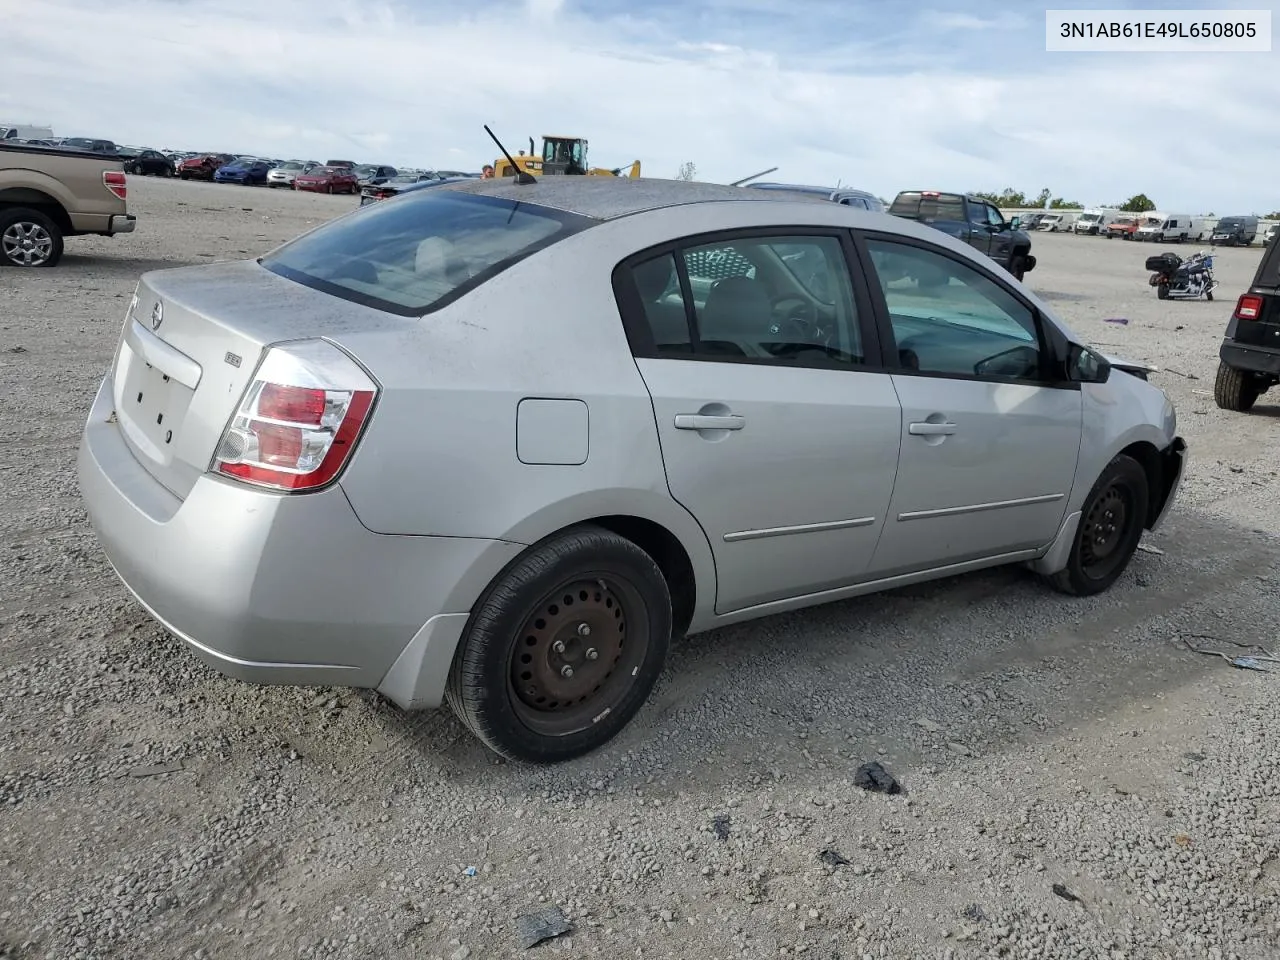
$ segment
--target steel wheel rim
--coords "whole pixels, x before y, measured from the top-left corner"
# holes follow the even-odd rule
[[[0,237],[0,249],[6,258],[21,265],[33,266],[46,262],[52,254],[53,246],[53,239],[49,232],[40,224],[27,221],[19,221],[8,226]]]
[[[648,652],[649,618],[638,588],[617,574],[593,573],[571,577],[545,595],[525,618],[513,644],[506,670],[508,698],[520,722],[536,733],[549,736],[567,736],[589,728],[617,706],[632,684]]]
[[[1111,573],[1124,558],[1123,546],[1127,538],[1132,505],[1126,491],[1118,485],[1112,484],[1097,498],[1085,519],[1082,528],[1080,559],[1083,572],[1092,579],[1103,579]]]

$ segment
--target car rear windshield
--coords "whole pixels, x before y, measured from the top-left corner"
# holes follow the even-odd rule
[[[1280,240],[1274,239],[1268,243],[1253,282],[1252,286],[1280,287]]]
[[[389,202],[368,205],[353,214],[334,221],[283,246],[260,260],[263,266],[281,276],[341,298],[403,316],[418,316],[441,308],[523,258],[597,222],[592,219],[522,202],[443,189],[415,191]]]
[[[935,220],[966,221],[963,196],[954,194],[929,194],[917,191],[901,192],[890,206],[889,213],[896,215],[924,221]]]

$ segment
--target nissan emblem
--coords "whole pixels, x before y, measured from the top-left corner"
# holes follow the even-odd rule
[[[163,321],[163,310],[162,303],[157,301],[153,307],[151,314],[151,320],[150,324],[153,331],[159,328]]]

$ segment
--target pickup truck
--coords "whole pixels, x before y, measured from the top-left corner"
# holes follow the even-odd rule
[[[56,266],[63,253],[64,238],[85,235],[111,236],[136,230],[136,217],[127,212],[127,183],[120,160],[90,152],[64,148],[0,143],[0,265],[36,268]]]
[[[1109,239],[1117,237],[1127,240],[1133,240],[1142,222],[1142,217],[1137,215],[1127,215],[1119,217],[1106,227],[1105,236]]]
[[[959,193],[950,193],[928,190],[901,191],[890,205],[888,213],[930,226],[969,244],[992,259],[1020,281],[1035,267],[1036,259],[1031,253],[1030,235],[1021,230],[1018,217],[1008,222],[996,207],[981,198]]]

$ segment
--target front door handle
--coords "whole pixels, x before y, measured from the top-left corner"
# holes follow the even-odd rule
[[[677,414],[674,419],[674,425],[676,429],[687,430],[742,430],[745,424],[745,420],[742,416],[734,415]]]
[[[952,435],[956,433],[957,425],[952,422],[926,422],[914,422],[909,424],[909,434],[917,436],[937,436]]]

